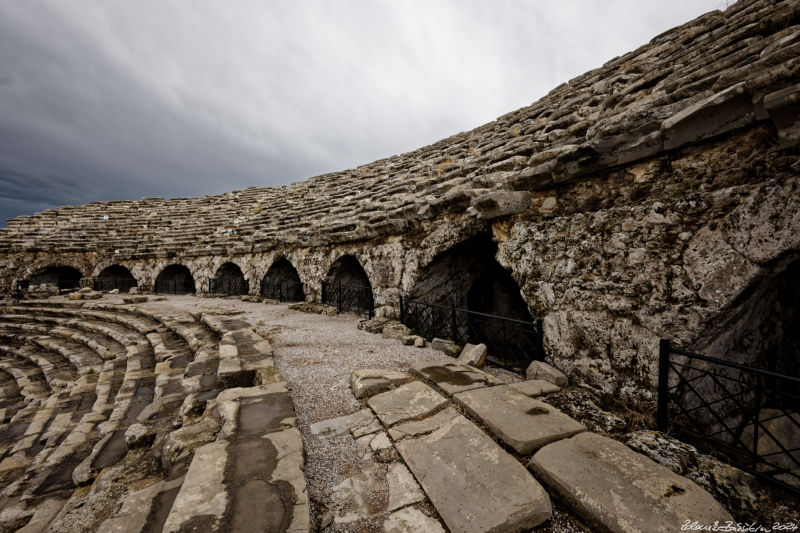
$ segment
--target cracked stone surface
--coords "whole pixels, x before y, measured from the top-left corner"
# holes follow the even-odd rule
[[[399,422],[421,418],[431,414],[445,405],[447,400],[431,388],[421,382],[415,381],[390,391],[373,396],[368,402],[369,407],[373,409],[380,420],[387,426],[391,426]]]

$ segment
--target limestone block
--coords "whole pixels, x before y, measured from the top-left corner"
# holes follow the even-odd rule
[[[379,393],[387,391],[411,380],[411,376],[407,373],[393,370],[383,369],[360,369],[352,372],[350,383],[354,396],[358,399],[367,398]]]
[[[478,345],[466,344],[458,358],[458,362],[479,368],[479,367],[483,366],[487,353],[487,348],[485,344],[482,343]]]
[[[528,466],[548,488],[556,493],[570,509],[599,531],[620,533],[634,531],[657,532],[678,530],[686,521],[697,521],[702,524],[722,523],[733,519],[707,492],[693,482],[676,474],[615,440],[587,432],[551,444],[537,451]]]
[[[406,466],[399,462],[394,462],[388,468],[386,477],[389,494],[389,500],[386,511],[391,512],[406,506],[423,501],[425,497],[421,489]]]
[[[404,421],[422,418],[431,414],[446,404],[447,400],[431,388],[419,382],[415,381],[390,391],[379,394],[369,399],[368,404],[383,423],[388,426]]]
[[[489,374],[476,368],[456,362],[441,364],[437,364],[423,361],[415,363],[410,366],[411,373],[434,383],[448,395],[452,395],[458,392],[502,384],[500,380]]]
[[[494,191],[474,197],[472,201],[472,206],[477,212],[478,218],[489,220],[500,217],[512,215],[524,211],[530,207],[530,193],[526,191]]]
[[[664,149],[670,150],[686,144],[695,142],[715,136],[752,123],[755,119],[755,110],[752,102],[745,92],[745,84],[742,82],[689,106],[663,122],[661,127]]]
[[[800,141],[800,84],[794,85],[769,94],[764,97],[763,105],[767,113],[775,125],[782,148],[793,146]]]
[[[386,463],[394,461],[398,459],[397,453],[389,438],[385,432],[380,432],[372,438],[369,445],[377,461],[382,463]]]
[[[450,530],[466,533],[497,531],[512,533],[530,529],[550,518],[552,511],[549,496],[519,462],[501,448],[478,428],[462,416],[457,416],[429,434],[415,439],[405,439],[396,443],[396,447],[445,523]]]
[[[69,293],[67,296],[68,299],[73,301],[82,300],[84,299],[84,294],[79,292],[72,292],[74,293]]]
[[[438,338],[434,338],[431,342],[431,347],[435,350],[440,351],[451,357],[457,357],[461,351],[461,347],[452,341]]]
[[[533,361],[526,370],[526,378],[529,380],[544,380],[560,387],[568,385],[568,379],[563,373],[551,365],[542,361]]]
[[[525,455],[549,443],[566,438],[586,430],[585,426],[549,405],[525,395],[510,385],[503,385],[464,392],[454,395],[454,400],[466,408],[469,413],[483,423],[497,437],[520,454]]]
[[[548,381],[542,380],[535,379],[509,384],[510,387],[523,394],[530,397],[535,397],[552,393],[561,390],[560,387]]]
[[[406,326],[402,324],[392,324],[384,327],[382,331],[382,337],[390,339],[402,339],[410,334],[411,330]]]
[[[423,337],[415,336],[413,345],[418,348],[423,348],[427,345],[427,341]]]

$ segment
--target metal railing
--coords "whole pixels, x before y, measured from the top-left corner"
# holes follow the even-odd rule
[[[117,289],[121,292],[127,292],[138,285],[135,279],[131,278],[103,277],[96,278],[93,278],[93,289],[96,291],[107,291]]]
[[[657,419],[658,429],[688,441],[705,451],[709,451],[742,469],[800,495],[800,448],[795,437],[800,431],[800,378],[763,370],[674,348],[668,341],[662,340],[660,345]]]
[[[209,293],[217,294],[232,295],[244,295],[249,294],[249,282],[242,278],[215,278],[209,280]]]
[[[328,305],[336,306],[339,311],[350,311],[360,314],[366,313],[369,318],[372,318],[374,314],[374,301],[371,288],[367,286],[362,286],[350,285],[339,283],[330,283],[322,281],[322,303]]]
[[[80,286],[80,279],[69,279],[65,280],[58,280],[57,283],[59,295],[63,291],[70,291],[78,289]]]
[[[415,333],[429,340],[436,337],[447,339],[462,345],[468,343],[484,343],[492,360],[499,365],[510,369],[523,371],[535,360],[542,360],[544,356],[542,344],[542,323],[539,318],[530,322],[477,312],[451,306],[444,306],[400,298],[400,320]]]
[[[302,283],[281,281],[270,281],[262,278],[260,289],[260,293],[263,297],[281,301],[305,301],[304,287]]]
[[[195,284],[193,279],[167,279],[159,280],[157,279],[155,283],[155,293],[180,294],[195,293]]]

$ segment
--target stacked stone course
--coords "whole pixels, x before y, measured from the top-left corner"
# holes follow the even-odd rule
[[[659,337],[719,355],[732,347],[721,330],[739,315],[750,287],[777,274],[799,255],[800,231],[797,154],[800,87],[800,4],[795,1],[744,0],[665,32],[643,46],[559,86],[537,102],[469,132],[460,133],[419,150],[281,187],[254,188],[206,197],[93,203],[59,208],[10,220],[0,234],[0,278],[6,290],[15,276],[51,265],[73,265],[90,278],[112,263],[128,267],[143,288],[151,287],[160,270],[176,262],[190,268],[199,289],[204,291],[219,266],[230,260],[240,266],[254,294],[269,266],[284,256],[296,267],[310,300],[319,300],[320,285],[333,261],[348,253],[359,259],[371,281],[379,316],[396,314],[400,295],[410,293],[420,273],[440,253],[476,234],[490,232],[499,245],[496,259],[512,273],[532,314],[544,318],[547,359],[580,382],[642,402],[652,399]]]

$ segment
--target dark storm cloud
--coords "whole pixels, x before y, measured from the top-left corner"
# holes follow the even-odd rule
[[[717,1],[654,3],[630,2],[469,2],[465,1],[387,2],[361,1],[323,2],[218,2],[207,0],[70,2],[29,0],[0,2],[0,219],[59,205],[148,196],[195,196],[246,187],[283,184],[323,172],[340,170],[424,145],[451,134],[472,128],[530,103],[560,83],[646,42],[650,37],[720,5]]]

